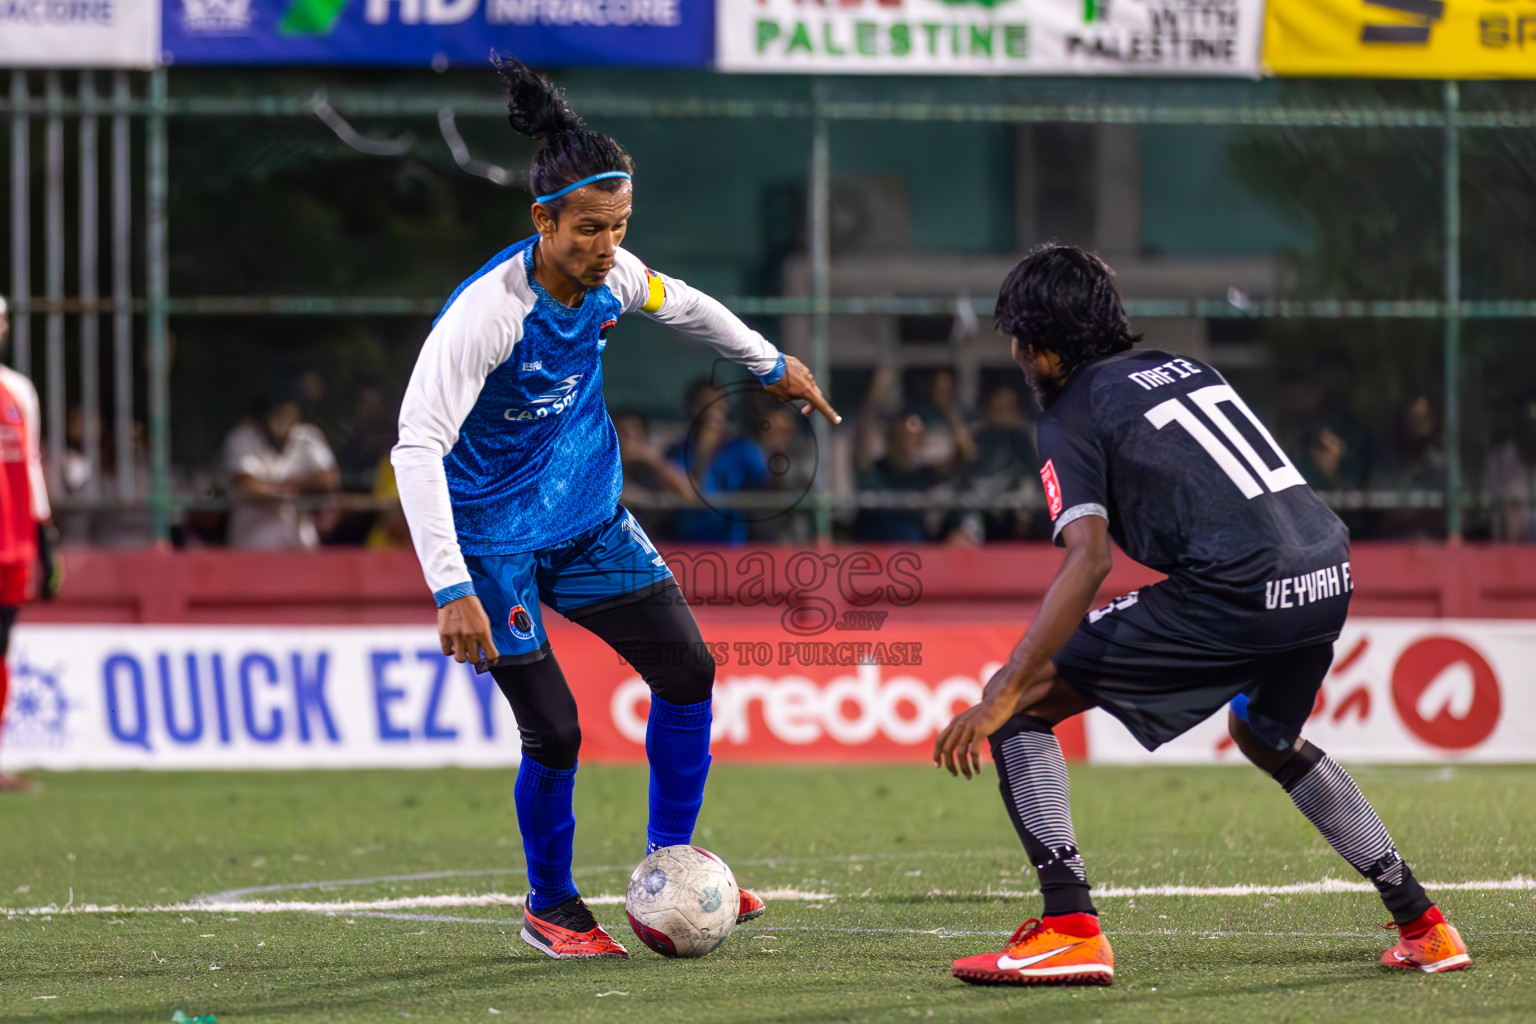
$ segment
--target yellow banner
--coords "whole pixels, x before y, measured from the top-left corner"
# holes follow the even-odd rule
[[[1264,61],[1270,74],[1302,76],[1355,76],[1452,79],[1495,78],[1536,78],[1536,0],[1267,0]]]

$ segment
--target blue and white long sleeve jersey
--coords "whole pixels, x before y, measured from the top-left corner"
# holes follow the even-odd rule
[[[453,293],[422,347],[401,407],[398,442],[392,453],[402,504],[425,577],[439,605],[474,592],[464,555],[501,555],[539,550],[598,526],[613,514],[623,484],[617,438],[603,402],[601,357],[609,332],[623,313],[640,312],[707,343],[769,384],[784,374],[784,359],[775,347],[715,300],[674,279],[650,271],[634,256],[622,248],[604,285],[588,290],[579,308],[569,308],[551,297],[533,278],[534,236],[503,250]]]

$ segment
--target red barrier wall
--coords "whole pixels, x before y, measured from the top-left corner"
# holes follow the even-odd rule
[[[334,549],[312,554],[223,551],[159,552],[68,551],[65,591],[56,602],[28,607],[25,619],[38,622],[245,623],[308,624],[431,622],[433,609],[412,552]],[[841,615],[848,610],[920,608],[924,618],[944,621],[1024,623],[1034,614],[1063,554],[1047,545],[1020,543],[961,549],[939,546],[912,548],[839,546],[815,552],[783,548],[702,549],[679,547],[665,549],[704,622],[781,621],[793,596],[796,606]],[[1536,618],[1536,547],[1359,544],[1353,548],[1355,591],[1352,615],[1381,617]],[[1157,579],[1157,575],[1120,556],[1101,594],[1104,600]]]

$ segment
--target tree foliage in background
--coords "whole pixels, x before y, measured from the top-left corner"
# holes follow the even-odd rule
[[[1444,133],[1439,129],[1332,129],[1257,129],[1229,150],[1230,168],[1259,196],[1309,228],[1315,243],[1311,251],[1286,253],[1287,297],[1439,300],[1444,297]],[[1396,413],[1417,394],[1429,395],[1438,407],[1443,386],[1439,321],[1375,320],[1268,322],[1261,327],[1275,366],[1290,376],[1306,375],[1344,353],[1350,373],[1327,383],[1338,391],[1327,399],[1350,409],[1383,435],[1391,432]],[[1465,130],[1461,133],[1462,293],[1465,299],[1536,300],[1536,136],[1528,131]],[[1516,413],[1531,401],[1536,381],[1530,357],[1518,357],[1506,340],[1515,334],[1529,342],[1532,322],[1470,322],[1465,327],[1464,441],[1471,460],[1507,435]],[[1463,86],[1463,109],[1528,108],[1536,90],[1524,82]],[[1440,85],[1421,83],[1410,88],[1399,84],[1389,100],[1439,109]],[[1330,83],[1304,83],[1295,92],[1313,99],[1327,96]]]

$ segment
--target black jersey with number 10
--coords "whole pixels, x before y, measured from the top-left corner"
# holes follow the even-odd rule
[[[1058,544],[1065,525],[1089,514],[1106,518],[1111,536],[1129,557],[1169,576],[1169,582],[1144,592],[1143,603],[1165,631],[1201,646],[1250,651],[1277,650],[1335,639],[1351,589],[1347,528],[1313,492],[1248,406],[1215,369],[1194,360],[1150,350],[1121,353],[1077,368],[1039,422],[1041,474]]]

